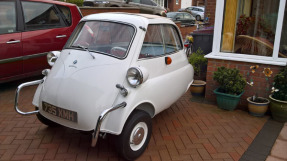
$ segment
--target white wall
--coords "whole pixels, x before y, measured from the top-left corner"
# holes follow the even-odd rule
[[[192,0],[181,0],[181,8],[184,8],[192,6]]]

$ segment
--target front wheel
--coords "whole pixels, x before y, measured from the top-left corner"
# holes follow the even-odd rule
[[[152,123],[150,115],[145,112],[140,110],[135,110],[128,119],[121,134],[118,136],[118,140],[116,143],[116,147],[121,156],[127,160],[134,160],[140,156],[145,150],[149,142],[151,135],[152,127]]]

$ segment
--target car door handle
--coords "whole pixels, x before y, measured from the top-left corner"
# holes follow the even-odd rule
[[[20,43],[20,40],[12,40],[5,43],[9,44]]]
[[[56,38],[63,38],[68,36],[65,35],[60,35],[56,36]]]

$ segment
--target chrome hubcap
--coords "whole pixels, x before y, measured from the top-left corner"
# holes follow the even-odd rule
[[[138,127],[133,134],[132,143],[135,145],[139,145],[142,141],[144,137],[144,129],[142,127]]]

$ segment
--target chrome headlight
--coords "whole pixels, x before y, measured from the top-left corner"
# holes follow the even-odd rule
[[[47,61],[50,66],[53,66],[55,63],[60,53],[59,51],[52,51],[48,53],[47,56]]]
[[[135,67],[132,67],[128,69],[126,77],[128,82],[131,86],[135,88],[136,87],[140,85],[141,83],[142,85],[143,80],[143,76],[142,72],[139,68]]]

